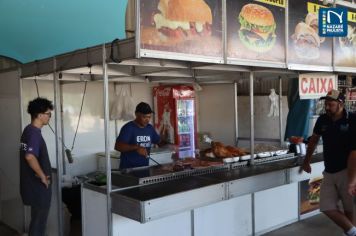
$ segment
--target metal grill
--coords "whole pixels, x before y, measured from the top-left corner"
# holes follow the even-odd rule
[[[279,161],[283,160],[292,159],[296,157],[294,153],[288,153],[288,154],[276,156],[267,157],[263,158],[259,158],[254,160],[254,163],[257,165],[273,162]]]
[[[153,176],[141,178],[139,179],[139,183],[140,185],[145,184],[150,184],[155,183],[164,182],[172,180],[185,178],[190,176],[194,176],[208,174],[214,173],[222,171],[227,171],[231,168],[227,165],[223,165],[221,166],[213,166],[200,169],[192,169],[175,172],[168,174]]]
[[[231,168],[232,170],[247,166],[248,165],[248,161],[241,161],[239,162],[231,163]]]

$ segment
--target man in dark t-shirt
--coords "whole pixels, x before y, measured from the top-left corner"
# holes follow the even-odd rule
[[[40,236],[45,235],[45,232],[51,198],[51,167],[46,144],[41,133],[41,128],[49,123],[51,116],[51,112],[53,108],[52,102],[43,98],[37,98],[29,102],[27,111],[31,116],[31,124],[25,127],[21,137],[20,154],[20,193],[24,204],[31,207],[31,221],[29,229],[29,236]]]
[[[150,154],[151,145],[160,143],[160,137],[155,130],[153,126],[149,123],[151,116],[153,112],[151,108],[148,103],[140,102],[136,107],[135,113],[136,117],[135,120],[129,122],[124,125],[120,131],[120,133],[116,140],[115,149],[121,152],[120,159],[120,169],[140,167],[149,165],[149,161],[148,158]]]
[[[336,90],[331,90],[324,99],[325,99],[325,108],[326,114],[321,115],[316,122],[312,135],[309,142],[305,159],[300,171],[305,171],[311,174],[311,168],[310,163],[312,155],[321,136],[323,140],[323,150],[325,169],[323,173],[323,179],[320,191],[320,210],[338,225],[342,228],[346,235],[351,236],[356,236],[356,228],[353,224],[353,201],[347,190],[347,161],[351,149],[350,144],[351,138],[350,125],[351,121],[355,119],[354,115],[348,113],[344,108],[345,95]],[[338,204],[340,200],[342,204],[343,210],[339,209]]]

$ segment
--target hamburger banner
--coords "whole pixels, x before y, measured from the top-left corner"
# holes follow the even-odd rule
[[[185,60],[190,61],[202,61],[219,63],[223,63],[222,22],[222,0],[140,0],[139,13],[139,27],[140,31],[139,40],[139,56],[146,57]]]
[[[330,91],[334,89],[337,89],[337,77],[335,74],[321,73],[309,73],[305,74],[300,74],[299,77],[299,93],[300,99],[318,99],[323,96],[324,96]]]
[[[230,64],[240,64],[245,61],[246,64],[251,65],[251,61],[262,66],[274,66],[281,67],[285,66],[285,20],[286,0],[280,0],[276,1],[268,0],[226,0],[227,14],[227,62]]]
[[[351,8],[351,4],[347,4],[346,6],[342,5],[342,6],[338,5],[335,7],[347,7],[348,11],[348,17],[347,15],[348,25],[348,33],[346,37],[334,37],[334,64],[335,70],[348,71],[352,72],[356,72],[356,8]]]
[[[292,69],[319,70],[332,70],[332,39],[328,38],[320,37],[318,31],[318,18],[319,8],[328,6],[323,5],[323,1],[315,0],[289,0],[288,4],[289,10],[288,12],[289,16],[288,29],[289,27],[288,38],[288,67]]]

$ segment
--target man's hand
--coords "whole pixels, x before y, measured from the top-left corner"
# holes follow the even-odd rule
[[[41,181],[46,187],[48,190],[50,183],[50,176],[43,176],[41,179]]]
[[[356,183],[352,183],[354,184],[349,184],[348,187],[348,193],[352,196],[356,196]]]
[[[137,150],[138,154],[143,155],[141,156],[147,157],[148,155],[146,148],[139,146]]]
[[[311,167],[310,163],[306,162],[302,162],[304,163],[300,166],[299,172],[300,174],[304,171],[303,170],[308,173],[311,173]]]

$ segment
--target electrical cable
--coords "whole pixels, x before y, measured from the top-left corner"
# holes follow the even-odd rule
[[[75,142],[77,135],[78,130],[81,118],[82,112],[83,107],[86,93],[87,85],[87,81],[85,81],[83,94],[82,98],[78,120],[75,133],[74,136],[71,148],[69,149],[65,144],[63,140],[64,139],[59,138],[63,146],[64,146],[66,155],[69,163],[73,163],[73,159],[72,152],[74,148]],[[40,97],[38,84],[36,79],[34,80],[36,86],[37,96]],[[49,123],[48,125],[51,130],[54,135],[55,133],[53,129]],[[91,66],[90,69],[91,71]]]

